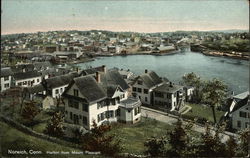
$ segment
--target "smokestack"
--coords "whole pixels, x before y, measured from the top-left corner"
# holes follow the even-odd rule
[[[97,83],[100,83],[100,74],[97,70],[96,75],[96,79]]]
[[[105,74],[106,72],[106,66],[104,65],[102,65],[102,70]]]
[[[145,69],[145,73],[148,73],[148,71],[149,70]]]

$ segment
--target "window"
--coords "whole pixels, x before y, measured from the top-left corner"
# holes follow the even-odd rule
[[[120,116],[120,109],[117,109],[115,112],[115,116]]]
[[[239,114],[240,117],[246,118],[247,117],[247,113],[242,111],[240,111]]]
[[[132,91],[133,90],[135,93],[136,91],[136,87],[133,87]]]
[[[18,86],[22,86],[22,82],[20,82],[19,81]]]
[[[245,124],[245,128],[246,128],[250,127],[249,124],[249,122],[246,122]]]
[[[134,116],[136,116],[138,112],[136,107],[134,110]]]
[[[145,97],[145,102],[148,102],[147,97]]]
[[[142,91],[142,89],[140,88],[138,88],[138,92],[141,93]]]
[[[5,84],[4,83],[4,88],[9,88],[9,83]]]
[[[170,99],[171,99],[172,94],[171,93],[167,93],[167,98]]]
[[[27,81],[25,81],[24,80],[23,85],[27,85]]]
[[[108,100],[106,101],[101,101],[97,103],[97,109],[101,108],[105,106],[106,106],[107,102],[109,106],[109,101]]]
[[[72,121],[72,112],[70,112],[70,118]]]
[[[76,89],[74,89],[74,96],[77,96],[78,98],[78,90]]]
[[[84,126],[85,125],[87,125],[87,117],[83,116],[82,117]]]
[[[101,121],[101,117],[99,113],[97,116],[98,123],[99,122]]]
[[[142,85],[143,84],[141,80],[139,80],[136,82],[140,85]]]
[[[7,75],[5,78],[4,76],[4,81],[8,81],[9,79],[9,77]]]
[[[157,92],[155,92],[155,97],[164,98],[164,97],[163,93]]]
[[[101,113],[101,120],[104,120],[105,118],[105,114],[103,113]]]
[[[148,94],[148,89],[144,89],[144,94]]]
[[[106,111],[105,115],[106,113],[106,118],[113,118],[114,116],[114,112],[112,111]]]
[[[69,99],[68,102],[68,106],[74,108],[79,109],[79,103],[77,101]]]
[[[83,111],[88,112],[88,104],[82,104],[82,109]]]
[[[37,78],[37,82],[40,82],[39,78],[38,80]]]
[[[115,99],[112,99],[112,105],[116,105],[116,103]]]
[[[55,94],[58,94],[59,93],[59,89],[56,89]]]
[[[237,121],[237,127],[241,128],[241,121]]]
[[[63,91],[63,88],[60,88],[60,93],[64,92]]]

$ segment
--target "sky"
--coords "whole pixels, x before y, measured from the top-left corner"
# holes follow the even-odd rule
[[[100,0],[94,0],[90,1],[86,0],[18,0],[1,0],[1,34],[24,33],[43,31],[64,30],[91,30],[96,29],[100,30],[121,31],[144,32],[169,32],[178,30],[193,31],[191,30],[201,31],[239,29],[249,30],[249,4],[248,0],[181,0],[177,1],[171,0],[159,1],[161,0],[120,0],[116,1]]]

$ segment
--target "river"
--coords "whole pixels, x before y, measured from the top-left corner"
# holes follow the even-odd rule
[[[249,90],[249,61],[220,57],[206,56],[200,53],[187,51],[185,52],[175,54],[162,56],[146,55],[117,56],[107,57],[99,57],[94,61],[78,64],[82,69],[90,66],[94,67],[95,66],[105,65],[109,68],[118,67],[118,68],[129,69],[133,72],[138,75],[144,72],[144,69],[153,70],[160,76],[166,77],[173,82],[177,83],[181,80],[182,76],[186,73],[193,72],[199,75],[203,79],[208,79],[217,78],[222,80],[228,85],[229,89],[235,92],[237,94]]]

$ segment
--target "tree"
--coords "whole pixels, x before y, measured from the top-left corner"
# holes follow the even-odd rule
[[[21,115],[22,117],[26,122],[28,124],[32,123],[35,117],[39,112],[39,110],[37,106],[36,107],[35,102],[31,101],[25,103],[23,109],[22,107]]]
[[[62,113],[60,112],[55,112],[51,119],[48,123],[46,128],[44,132],[45,133],[52,136],[57,137],[62,137],[64,135],[63,126],[63,118],[64,120]]]
[[[166,141],[164,137],[159,138],[153,137],[151,137],[151,138],[147,140],[144,144],[144,145],[147,149],[145,153],[148,154],[150,154],[150,156],[155,157],[160,156],[164,156],[165,152],[165,149]]]
[[[100,152],[105,155],[110,156],[114,156],[121,152],[122,150],[121,142],[119,138],[118,140],[117,137],[113,134],[111,134],[107,133],[111,130],[111,126],[109,125],[103,125],[97,126],[96,122],[94,120],[93,123],[93,128],[91,129],[89,133],[85,134],[82,138],[83,149],[85,150],[92,151]]]
[[[186,74],[182,77],[182,79],[184,83],[184,85],[189,86],[195,87],[193,101],[196,101],[194,102],[199,103],[201,100],[202,93],[201,93],[202,91],[201,90],[203,82],[202,81],[198,75],[197,75],[193,72]]]
[[[169,143],[171,147],[172,148],[168,151],[167,155],[171,157],[178,157],[183,156],[187,147],[189,137],[188,139],[188,137],[186,131],[186,129],[182,127],[182,121],[179,119],[177,122],[176,126],[173,131],[169,132]]]
[[[208,104],[209,104],[212,109],[214,120],[215,125],[217,123],[216,118],[215,111],[215,107],[221,106],[226,97],[226,93],[227,87],[223,82],[217,79],[212,79],[214,80],[207,81],[204,86],[203,91],[203,101]]]
[[[228,157],[235,157],[236,156],[236,152],[238,144],[237,143],[234,137],[233,136],[229,136],[229,138],[226,142],[226,152]]]
[[[249,153],[250,143],[249,144],[250,136],[250,129],[248,128],[245,129],[239,132],[239,136],[240,142],[239,144],[238,155],[236,156],[249,157]]]
[[[212,134],[211,130],[209,125],[206,125],[206,130],[204,134],[202,134],[201,139],[201,145],[198,146],[198,150],[197,154],[199,154],[196,156],[205,157],[223,157],[227,156],[226,153],[226,151],[225,144],[221,142],[221,137],[220,139],[219,134],[223,131],[220,128],[216,130],[214,134]]]

